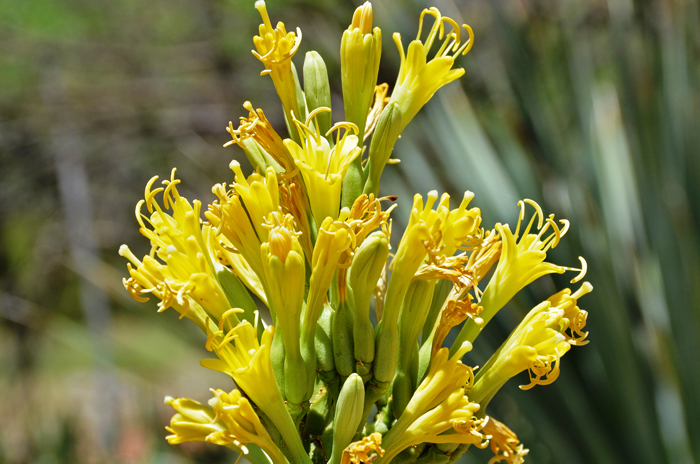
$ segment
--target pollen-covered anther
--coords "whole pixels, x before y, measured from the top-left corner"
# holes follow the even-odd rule
[[[548,385],[552,383],[558,378],[560,371],[559,367],[560,361],[560,355],[558,349],[555,348],[555,354],[551,355],[540,355],[530,364],[528,372],[530,381],[530,383],[526,385],[521,385],[519,388],[523,390],[528,390],[532,388],[536,385]]]
[[[489,421],[489,417],[479,418],[472,416],[469,420],[461,419],[453,422],[453,428],[457,433],[469,435],[479,439],[480,441],[473,443],[477,448],[482,449],[486,448],[489,444],[490,436],[482,431]]]
[[[494,455],[487,464],[494,464],[500,462],[504,462],[508,464],[524,464],[524,458],[529,452],[519,440],[516,434],[503,423],[491,417],[487,416],[488,420],[484,427],[484,432],[490,436],[491,449]]]
[[[376,432],[362,438],[360,441],[354,442],[347,446],[343,452],[341,459],[341,464],[360,464],[373,462],[378,457],[384,456],[384,451],[381,447],[382,439],[382,435]]]

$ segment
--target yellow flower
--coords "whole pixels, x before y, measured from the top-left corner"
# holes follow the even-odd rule
[[[555,381],[560,371],[560,359],[571,347],[564,333],[568,325],[568,320],[564,319],[564,310],[551,306],[550,301],[544,301],[531,310],[506,341],[479,372],[470,395],[474,401],[487,403],[500,388],[511,378],[523,371],[528,370],[530,383],[519,388],[526,390],[538,385],[546,385]]]
[[[576,292],[572,294],[571,289],[565,289],[554,295],[548,299],[552,306],[564,310],[564,317],[569,321],[567,330],[570,332],[564,334],[567,338],[568,342],[573,345],[582,346],[588,343],[586,339],[588,332],[582,332],[586,325],[588,313],[584,310],[581,310],[578,306],[577,300],[584,295],[589,293],[593,290],[593,286],[588,282],[584,282]]]
[[[239,390],[235,389],[229,393],[219,390],[212,390],[215,396],[208,402],[218,417],[227,427],[227,432],[219,434],[210,441],[215,443],[219,440],[226,441],[233,439],[245,444],[252,443],[264,450],[274,463],[287,463],[287,460],[275,444],[248,400],[242,396]]]
[[[264,276],[260,251],[260,245],[268,239],[268,230],[265,225],[269,214],[280,212],[278,183],[276,174],[273,168],[269,166],[264,177],[256,172],[246,178],[243,174],[238,163],[234,161],[229,165],[235,174],[235,182],[230,190],[226,190],[225,184],[216,184],[212,190],[219,200],[212,203],[205,215],[216,230],[217,234],[221,234],[232,247],[235,252],[240,253],[250,267],[260,280],[263,290],[266,290],[267,283]]]
[[[325,134],[318,133],[318,124],[314,123],[314,119],[319,113],[330,110],[327,108],[318,108],[309,114],[304,123],[294,120],[300,135],[301,145],[288,138],[284,142],[301,171],[305,184],[313,215],[317,225],[322,223],[328,216],[337,220],[339,212],[342,181],[352,161],[360,155],[361,149],[358,145],[357,128],[354,124],[346,122],[337,123]],[[337,132],[335,145],[331,147],[326,137],[333,133]]]
[[[464,326],[457,339],[456,344],[466,341],[474,341],[483,328],[499,310],[523,288],[535,280],[545,275],[553,273],[561,274],[568,270],[577,270],[580,274],[571,283],[577,282],[585,276],[586,262],[581,256],[582,270],[558,265],[545,261],[548,249],[556,247],[569,228],[569,222],[564,219],[559,221],[563,228],[558,227],[553,214],[545,219],[540,207],[536,202],[526,199],[518,203],[521,209],[515,233],[511,232],[509,225],[496,224],[496,228],[501,237],[502,248],[497,268],[484,291],[479,303],[483,308],[482,317],[484,324],[480,327],[468,321]],[[521,227],[525,214],[525,204],[533,206],[536,212],[521,234]],[[530,233],[536,218],[538,221],[536,233]],[[551,229],[550,235],[544,235]]]
[[[321,225],[315,246],[311,266],[312,270],[306,307],[303,318],[302,326],[303,336],[312,342],[318,318],[325,302],[326,296],[336,272],[338,262],[342,254],[354,244],[355,236],[344,221],[334,221],[328,216]]]
[[[264,331],[260,342],[257,337],[257,329],[245,320],[227,332],[223,330],[223,322],[221,320],[218,331],[208,333],[206,348],[217,355],[218,359],[205,359],[200,362],[203,367],[222,372],[232,377],[235,382],[272,422],[278,430],[287,444],[291,456],[297,458],[301,462],[307,462],[308,458],[287,408],[273,372],[270,355],[271,346],[275,331],[273,326],[268,326]]]
[[[417,389],[403,414],[394,426],[398,431],[402,427],[411,423],[419,417],[445,400],[458,388],[471,384],[473,380],[473,371],[471,367],[462,364],[461,359],[472,347],[470,343],[466,343],[450,358],[448,349],[443,348],[438,351],[432,361],[428,373]]]
[[[284,376],[286,380],[283,388],[286,400],[291,404],[298,405],[307,400],[307,391],[305,366],[300,351],[300,324],[305,288],[305,262],[302,250],[293,227],[293,219],[291,215],[282,216],[273,212],[267,225],[270,230],[268,242],[262,244],[261,249],[263,268],[269,286],[268,290],[269,305],[275,317],[278,335],[282,337],[284,348]]]
[[[165,428],[172,434],[166,437],[170,444],[176,444],[195,441],[204,441],[219,445],[231,447],[242,454],[249,454],[249,450],[246,445],[252,443],[263,449],[272,459],[273,463],[287,463],[286,459],[274,443],[247,399],[242,397],[239,390],[234,390],[229,393],[219,390],[210,390],[215,394],[207,406],[187,398],[174,399],[167,396],[165,402],[177,411],[171,420],[170,426]]]
[[[480,408],[479,404],[469,401],[463,388],[459,387],[437,406],[423,414],[415,420],[404,430],[398,429],[395,424],[384,437],[385,455],[376,462],[379,463],[389,462],[399,453],[408,447],[423,443],[439,443],[472,444],[482,448],[488,445],[487,437],[481,433],[485,420],[477,419],[474,415]]]
[[[309,205],[305,190],[302,184],[301,177],[298,173],[292,181],[287,180],[285,183],[280,185],[280,203],[282,210],[285,214],[291,214],[295,220],[295,229],[301,233],[299,239],[306,258],[310,265],[313,252],[313,246],[311,240],[311,227],[310,223],[311,213],[309,209]]]
[[[430,99],[440,87],[464,75],[464,69],[460,68],[452,69],[456,57],[460,55],[467,55],[473,44],[474,36],[470,26],[463,25],[469,36],[468,40],[462,43],[461,30],[455,21],[450,18],[442,16],[435,7],[428,9],[424,9],[420,17],[418,33],[416,39],[410,43],[406,55],[403,47],[399,33],[394,33],[393,38],[400,52],[401,63],[396,85],[392,94],[391,101],[399,104],[402,116],[402,130],[416,114]],[[426,15],[434,16],[435,20],[423,44],[421,38],[423,27],[423,21]],[[428,56],[437,38],[443,42],[432,59],[428,60]],[[451,27],[451,31],[445,36],[445,24]]]
[[[264,21],[259,27],[259,35],[253,38],[256,49],[252,53],[265,65],[265,69],[260,75],[270,74],[276,90],[282,102],[287,120],[291,123],[294,114],[298,117],[301,113],[297,99],[297,88],[292,69],[291,59],[297,51],[302,40],[301,31],[298,27],[296,32],[287,32],[285,26],[282,22],[278,22],[277,27],[273,29],[264,0],[257,0],[255,6]]]
[[[446,348],[439,350],[433,360],[428,373],[415,392],[396,422],[392,426],[390,432],[387,436],[387,444],[393,443],[393,440],[400,440],[403,433],[411,427],[422,416],[448,399],[450,395],[458,390],[463,395],[463,386],[470,386],[473,379],[473,372],[471,368],[461,363],[461,358],[467,352],[471,350],[471,344],[465,343],[451,359]]]
[[[209,225],[202,226],[200,220],[201,202],[194,201],[193,206],[179,194],[176,185],[181,182],[175,178],[174,168],[170,180],[163,181],[164,188],[150,189],[158,177],[153,177],[148,183],[145,190],[145,200],[141,200],[136,206],[136,218],[140,225],[140,232],[151,241],[152,253],[139,260],[125,244],[120,247],[119,253],[131,261],[128,267],[131,278],[124,280],[124,285],[137,301],[146,301],[141,295],[151,292],[160,299],[159,312],[171,306],[179,312],[193,320],[204,330],[207,314],[218,320],[231,307],[223,290],[216,279],[213,251],[207,246],[205,238],[209,233]],[[163,209],[155,199],[156,195],[163,192]],[[151,216],[146,216],[141,211],[144,204]],[[172,215],[165,213],[164,209],[172,209]]]
[[[516,434],[504,424],[492,417],[488,417],[488,421],[483,428],[484,433],[490,436],[491,449],[495,456],[490,459],[488,464],[494,464],[498,462],[505,462],[508,464],[524,464],[524,458],[529,452],[519,440]]]
[[[387,97],[389,86],[386,82],[375,86],[372,105],[367,116],[363,137],[363,141],[366,141],[372,134],[377,126],[381,114],[383,110],[390,101],[390,97]]]
[[[177,412],[171,419],[170,426],[165,428],[172,434],[166,437],[169,444],[177,444],[198,441],[207,441],[208,436],[226,431],[226,426],[217,418],[217,414],[210,408],[196,401],[186,398],[182,398],[174,399],[170,397],[166,397],[164,402],[168,405],[173,407]],[[241,448],[243,443],[232,441],[230,442]]]
[[[430,191],[425,206],[421,194],[415,195],[409,222],[400,243],[392,265],[393,270],[387,293],[385,314],[397,313],[404,296],[408,283],[414,276],[428,254],[451,256],[458,249],[468,248],[478,245],[481,241],[484,232],[479,227],[481,220],[479,208],[466,209],[474,194],[466,191],[459,207],[453,210],[449,209],[449,194],[443,194],[437,207],[432,209],[438,197],[437,191]]]
[[[405,232],[399,244],[397,252],[392,264],[393,268],[387,291],[385,304],[381,321],[377,328],[376,341],[376,350],[378,362],[375,367],[375,378],[382,382],[390,382],[394,375],[398,353],[398,333],[397,322],[399,318],[401,306],[411,281],[426,257],[430,254],[434,256],[441,255],[449,256],[458,249],[476,247],[482,240],[483,230],[479,228],[481,218],[479,208],[466,209],[473,196],[472,192],[466,192],[460,206],[452,211],[449,207],[449,195],[443,194],[437,207],[433,209],[438,197],[437,191],[430,191],[425,204],[421,195],[415,195],[412,212]]]
[[[284,171],[286,177],[294,176],[297,169],[291,156],[288,150],[284,145],[282,140],[264,114],[262,109],[255,110],[250,102],[246,101],[243,105],[245,109],[249,111],[248,117],[240,117],[239,129],[234,129],[231,121],[226,129],[232,137],[232,140],[223,145],[226,147],[235,143],[245,149],[244,141],[248,139],[253,139],[263,148]]]
[[[232,377],[236,383],[266,414],[271,415],[283,400],[275,380],[270,360],[270,350],[272,339],[274,335],[274,327],[270,326],[266,328],[260,342],[256,336],[257,330],[247,321],[243,321],[226,333],[221,328],[216,332],[208,334],[207,349],[215,353],[219,359],[206,359],[201,361],[202,366],[225,373]]]
[[[273,168],[269,167],[266,171],[264,177],[255,172],[246,178],[242,171],[239,163],[235,160],[230,163],[230,168],[235,172],[235,181],[233,188],[243,201],[252,223],[261,242],[266,242],[268,238],[268,230],[266,226],[266,220],[269,214],[280,211],[278,182],[276,174]]]

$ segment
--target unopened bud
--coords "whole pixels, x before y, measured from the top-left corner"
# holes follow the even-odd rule
[[[328,464],[339,464],[340,462],[343,450],[350,444],[362,418],[365,393],[364,388],[364,384],[360,376],[356,374],[352,374],[347,379],[343,385],[336,407],[334,419],[334,433],[332,453]]]
[[[292,248],[292,235],[286,227],[276,227],[270,231],[269,237],[270,253],[280,259],[284,264],[287,257]]]
[[[351,25],[348,30],[358,29],[359,28],[362,34],[369,34],[371,31],[373,16],[373,12],[371,4],[368,0],[361,6],[356,9],[354,13]]]

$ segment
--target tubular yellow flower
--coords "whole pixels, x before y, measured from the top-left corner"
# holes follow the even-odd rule
[[[428,9],[424,9],[420,17],[418,33],[416,39],[410,43],[406,55],[402,44],[400,34],[394,33],[393,38],[399,50],[401,61],[399,73],[395,87],[391,97],[391,102],[396,102],[400,105],[402,117],[402,130],[416,114],[430,99],[440,87],[464,75],[464,69],[460,68],[452,69],[456,57],[460,55],[466,55],[473,45],[474,37],[472,30],[468,25],[463,25],[470,37],[462,44],[461,30],[455,21],[447,17],[442,16],[435,7]],[[426,15],[434,16],[435,21],[428,34],[424,44],[421,40],[424,19]],[[428,55],[436,39],[441,40],[442,43],[432,59],[428,60]],[[445,24],[449,25],[452,30],[445,36]]]
[[[422,196],[418,194],[414,197],[413,209],[405,232],[400,242],[393,263],[393,268],[387,291],[383,315],[376,332],[376,352],[379,359],[383,358],[387,360],[377,364],[374,377],[381,382],[390,382],[395,372],[398,346],[398,333],[397,322],[400,316],[400,308],[412,279],[429,253],[450,255],[460,248],[469,248],[477,245],[482,240],[483,230],[479,228],[481,218],[479,208],[466,209],[473,196],[472,192],[465,192],[464,199],[457,209],[449,211],[449,195],[443,194],[437,207],[432,209],[438,198],[437,191],[430,191],[424,206]]]
[[[136,218],[140,225],[140,232],[151,241],[152,252],[140,261],[125,244],[120,247],[119,253],[131,261],[128,267],[131,279],[124,279],[124,285],[137,301],[145,301],[141,294],[152,293],[160,299],[159,312],[173,305],[182,317],[187,316],[193,320],[204,330],[207,313],[217,320],[231,307],[216,278],[212,252],[206,245],[205,238],[209,230],[208,226],[202,226],[200,218],[201,203],[195,200],[192,206],[184,197],[180,196],[176,187],[180,180],[175,179],[175,169],[173,169],[170,180],[163,181],[164,188],[150,189],[158,177],[153,177],[148,183],[145,190],[145,200],[141,200],[136,206]],[[172,209],[172,215],[165,212],[154,198],[162,192],[164,209]],[[141,212],[144,203],[150,214],[149,218]]]
[[[524,458],[529,452],[519,440],[516,434],[504,424],[490,416],[483,429],[484,433],[490,436],[491,449],[495,456],[489,460],[488,464],[494,464],[498,462],[505,462],[508,464],[522,464],[525,462]]]
[[[249,111],[248,117],[240,117],[239,129],[234,129],[231,121],[226,129],[232,137],[232,140],[223,145],[226,147],[235,143],[245,149],[244,141],[248,139],[253,139],[277,162],[284,171],[285,177],[290,177],[294,175],[297,169],[291,156],[288,150],[284,145],[282,140],[264,114],[262,109],[254,109],[250,101],[246,101],[243,105],[245,109]]]
[[[173,407],[177,412],[171,419],[170,426],[165,429],[172,434],[166,437],[169,444],[179,444],[187,442],[202,441],[208,441],[208,437],[227,432],[227,428],[212,408],[195,401],[188,398],[178,398],[166,397],[164,402],[168,405]],[[245,453],[245,448],[242,443],[234,439],[229,442],[238,447]]]
[[[245,444],[252,443],[264,450],[274,463],[287,463],[287,460],[275,444],[248,400],[242,396],[239,390],[235,389],[229,393],[219,390],[212,390],[215,396],[208,402],[217,415],[217,416],[227,427],[227,432],[219,434],[215,439],[227,441],[233,438]],[[217,442],[213,439],[207,441]]]
[[[256,49],[252,53],[264,64],[265,68],[261,75],[270,74],[276,90],[282,102],[287,120],[291,124],[294,115],[300,115],[301,113],[297,99],[297,91],[296,80],[293,73],[291,59],[297,51],[302,40],[301,31],[298,27],[296,32],[287,32],[285,26],[281,21],[273,29],[264,0],[257,0],[255,6],[264,21],[259,27],[259,35],[253,38]],[[291,137],[296,139],[295,134]]]
[[[481,432],[486,419],[477,419],[474,415],[480,408],[479,404],[469,401],[463,388],[459,387],[437,406],[421,415],[399,434],[395,424],[384,437],[385,455],[376,461],[379,463],[388,463],[399,453],[410,446],[422,443],[438,443],[473,444],[478,447],[483,448],[488,445],[488,438]]]
[[[501,236],[502,250],[496,270],[485,289],[479,304],[484,308],[481,316],[485,323],[480,327],[468,321],[463,328],[455,343],[459,344],[464,341],[474,341],[483,328],[499,310],[523,288],[535,280],[545,275],[553,273],[561,274],[568,270],[577,270],[580,274],[571,283],[577,282],[585,276],[586,264],[581,256],[582,270],[558,265],[545,261],[548,249],[556,247],[569,228],[569,222],[564,219],[559,221],[563,227],[558,226],[552,215],[545,219],[540,206],[534,201],[527,199],[519,202],[520,213],[515,233],[511,232],[508,225],[496,224],[496,228]],[[536,212],[520,235],[521,224],[525,216],[525,204],[533,206]],[[538,220],[537,233],[529,233],[536,219]],[[548,236],[544,236],[551,227],[552,232]]]
[[[273,442],[248,400],[242,397],[238,389],[226,394],[223,390],[211,390],[214,396],[209,402],[209,407],[198,402],[187,398],[174,399],[166,396],[165,402],[177,411],[171,420],[170,426],[165,429],[172,433],[166,438],[170,444],[175,444],[194,441],[204,441],[219,445],[231,447],[240,453],[248,455],[250,451],[246,445],[253,443],[260,447],[270,456],[274,463],[287,463],[286,459]]]
[[[309,462],[291,417],[285,405],[283,397],[275,379],[270,358],[270,350],[275,331],[271,325],[263,331],[262,339],[258,341],[256,328],[245,320],[227,332],[223,330],[223,319],[219,325],[219,331],[208,333],[206,348],[217,355],[218,359],[205,359],[200,362],[203,367],[222,372],[232,377],[235,382],[270,419],[278,430],[289,447],[291,454],[301,462]]]
[[[235,174],[235,184],[233,184],[233,188],[243,201],[252,223],[261,242],[267,241],[268,237],[268,230],[265,225],[267,217],[271,213],[280,211],[278,182],[276,174],[273,168],[268,168],[265,173],[265,178],[257,173],[252,173],[247,179],[242,172],[240,165],[237,161],[232,161],[229,166]]]
[[[395,427],[400,431],[400,427],[411,423],[426,412],[442,402],[458,388],[471,385],[474,375],[471,367],[462,364],[461,359],[472,347],[470,343],[465,343],[451,358],[447,348],[440,349],[433,359],[428,373],[419,386]]]
[[[381,30],[377,28],[372,29],[372,8],[370,2],[366,2],[356,9],[350,26],[343,34],[341,45],[341,61],[344,107],[346,120],[358,126],[360,135],[364,133],[367,116],[376,84],[381,54]]]
[[[247,321],[238,324],[228,332],[224,332],[222,321],[218,331],[208,334],[207,349],[215,353],[219,359],[207,359],[200,361],[203,367],[219,371],[231,376],[239,387],[269,416],[275,408],[277,403],[283,401],[273,375],[269,355],[271,343],[274,333],[274,329],[271,325],[265,329],[262,340],[258,342],[255,328]]]
[[[235,174],[235,182],[230,190],[226,190],[225,184],[216,184],[212,190],[219,200],[212,203],[205,215],[216,230],[217,234],[221,234],[244,259],[259,279],[263,289],[267,293],[267,283],[263,272],[260,251],[261,243],[268,241],[268,230],[265,226],[267,218],[271,213],[281,212],[277,177],[273,168],[269,166],[264,177],[257,173],[252,174],[246,178],[241,171],[240,166],[236,161],[232,161],[230,165]]]
[[[356,238],[346,223],[342,221],[334,221],[328,217],[321,224],[312,260],[312,271],[306,308],[304,315],[303,327],[312,333],[329,289],[336,271],[339,259],[345,251],[356,243]]]
[[[282,210],[285,214],[291,214],[295,220],[295,229],[301,233],[299,239],[306,258],[309,263],[313,254],[313,246],[311,240],[311,233],[310,218],[311,214],[305,190],[302,184],[300,175],[296,174],[294,181],[288,181],[280,185],[280,203]]]
[[[559,375],[560,359],[571,347],[563,333],[567,329],[568,322],[564,317],[564,310],[551,306],[550,301],[544,301],[534,308],[530,312],[483,368],[477,374],[474,386],[470,394],[471,398],[479,403],[486,402],[511,378],[523,371],[528,370],[530,383],[519,388],[526,390],[538,385],[546,385],[552,383]]]
[[[279,214],[272,213],[266,226],[270,229],[268,242],[262,244],[261,251],[264,272],[268,283],[268,301],[276,317],[275,323],[284,345],[284,369],[286,381],[283,388],[286,400],[296,406],[308,400],[305,369],[300,350],[300,324],[305,286],[305,262],[302,250],[293,227],[294,220],[290,214],[283,217]]]
[[[306,308],[303,315],[301,339],[302,355],[306,364],[307,378],[307,387],[313,387],[316,370],[316,350],[314,344],[314,339],[319,317],[323,308],[327,293],[331,285],[336,272],[338,262],[342,255],[355,241],[354,235],[345,222],[333,220],[328,216],[321,225],[315,246],[311,265],[312,271],[310,278]],[[347,209],[345,209],[343,214],[347,216]]]
[[[238,194],[233,190],[227,191],[225,184],[216,184],[211,190],[219,199],[208,206],[208,211],[204,214],[218,234],[221,234],[232,246],[235,253],[239,253],[258,277],[262,279],[262,265],[259,251],[261,243],[252,224],[249,219]]]
[[[413,395],[402,413],[386,438],[394,440],[401,440],[402,435],[414,422],[447,399],[453,393],[458,390],[463,395],[463,386],[470,385],[474,377],[472,369],[461,363],[461,357],[471,350],[471,344],[465,343],[454,356],[450,357],[446,348],[439,350],[432,362],[428,373]],[[411,444],[403,446],[398,452]],[[394,441],[387,441],[387,445],[392,442]]]
[[[354,124],[346,122],[337,123],[324,135],[319,133],[314,119],[319,113],[330,110],[326,108],[318,108],[309,114],[304,124],[294,119],[299,132],[302,146],[287,138],[284,142],[302,173],[311,206],[311,210],[317,225],[322,223],[327,217],[337,220],[339,212],[342,181],[350,164],[360,153],[362,148],[358,146],[357,128]],[[336,142],[332,149],[325,136],[329,135],[337,131]]]
[[[565,289],[548,299],[552,306],[563,310],[565,319],[569,320],[567,330],[564,334],[571,345],[582,346],[588,343],[586,339],[588,332],[582,332],[586,325],[588,313],[584,310],[581,310],[578,306],[577,300],[584,295],[589,293],[593,290],[593,286],[588,282],[584,282],[578,290],[572,294],[571,289]]]

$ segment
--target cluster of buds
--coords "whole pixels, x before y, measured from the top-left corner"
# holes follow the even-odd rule
[[[146,301],[149,294],[159,299],[159,311],[171,308],[197,324],[206,335],[205,348],[214,355],[202,361],[201,366],[228,374],[238,387],[230,392],[215,390],[207,405],[185,398],[165,400],[176,412],[168,428],[170,444],[203,441],[237,450],[254,464],[320,463],[454,462],[472,446],[493,449],[493,462],[521,463],[528,451],[509,428],[487,415],[486,407],[505,383],[526,370],[530,378],[524,389],[553,382],[559,374],[562,358],[572,346],[585,345],[587,312],[578,308],[578,299],[593,289],[586,281],[574,292],[566,288],[533,308],[481,370],[462,363],[484,326],[523,288],[542,276],[576,270],[575,284],[585,276],[586,264],[582,257],[580,270],[547,262],[547,254],[567,232],[570,223],[545,216],[537,203],[523,199],[515,232],[505,223],[484,230],[480,208],[470,206],[475,194],[467,191],[455,208],[448,195],[434,191],[414,197],[408,225],[391,254],[393,196],[379,197],[380,179],[402,131],[439,88],[465,74],[454,62],[472,48],[474,37],[470,26],[460,26],[433,7],[421,13],[417,36],[404,51],[399,34],[394,35],[402,64],[393,90],[386,82],[376,85],[383,41],[380,29],[372,27],[372,8],[369,2],[358,8],[342,37],[340,55],[345,121],[334,122],[326,64],[316,51],[306,53],[301,83],[292,59],[301,46],[301,31],[288,32],[282,21],[273,27],[263,0],[255,4],[262,18],[253,53],[261,61],[281,100],[288,131],[280,136],[262,111],[246,101],[238,129],[229,123],[230,145],[240,146],[255,171],[246,176],[237,160],[230,163],[234,181],[213,186],[215,200],[203,211],[200,201],[190,202],[179,194],[175,172],[157,188],[152,177],[135,211],[141,233],[151,241],[151,252],[140,260],[125,244],[119,253],[130,261],[124,286],[137,301]],[[443,346],[452,328],[462,326],[452,346]],[[536,212],[526,221],[528,205]]]

